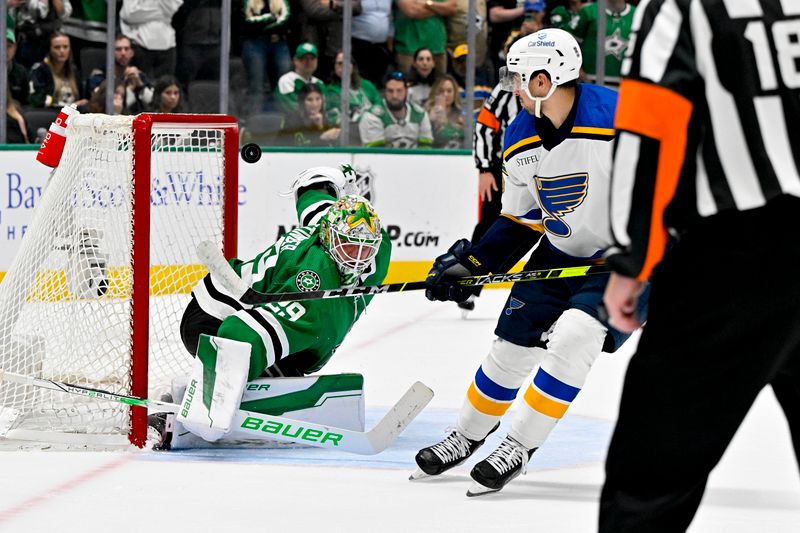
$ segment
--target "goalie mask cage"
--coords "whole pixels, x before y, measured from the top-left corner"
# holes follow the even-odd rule
[[[227,258],[236,255],[238,135],[237,121],[228,115],[143,114],[136,117],[95,115],[72,116],[62,161],[49,180],[30,227],[7,274],[0,285],[0,369],[144,398],[168,391],[172,378],[188,374],[192,358],[180,341],[180,321],[192,288],[206,274],[196,254],[196,245],[205,240],[217,242]],[[130,443],[142,447],[147,436],[146,409],[0,381],[0,435],[9,440],[98,447]]]

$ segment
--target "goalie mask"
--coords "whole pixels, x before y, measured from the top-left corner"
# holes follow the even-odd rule
[[[516,41],[511,47],[507,55],[506,67],[500,68],[500,84],[503,89],[510,92],[523,91],[535,102],[535,116],[541,116],[541,102],[550,98],[558,86],[578,78],[582,64],[582,56],[580,47],[574,37],[566,31],[552,28],[536,32]],[[542,97],[535,97],[531,94],[529,85],[532,77],[537,71],[546,71],[550,78],[551,86],[548,93]]]
[[[377,253],[382,239],[380,218],[365,198],[354,195],[346,195],[332,205],[320,221],[320,239],[326,251],[337,264],[343,273],[364,271]]]

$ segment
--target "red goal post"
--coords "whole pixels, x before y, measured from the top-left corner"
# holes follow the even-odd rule
[[[238,209],[238,123],[234,116],[226,115],[188,114],[146,114],[138,115],[133,122],[134,148],[134,159],[133,174],[135,195],[134,206],[145,206],[143,216],[134,218],[133,233],[143,235],[142,240],[134,237],[133,262],[140,261],[144,264],[150,265],[150,247],[145,245],[150,239],[150,184],[152,172],[152,150],[137,150],[137,147],[150,146],[153,129],[166,128],[189,124],[199,128],[212,128],[226,132],[223,140],[224,202],[223,216],[225,220],[222,245],[225,258],[232,258],[237,254]],[[141,397],[148,397],[149,323],[149,291],[137,291],[134,287],[134,299],[131,317],[132,337],[132,365],[131,376],[132,382],[131,395]],[[131,409],[131,427],[129,438],[133,446],[144,447],[147,430],[147,414],[145,409]],[[150,287],[149,269],[134,269],[134,286]]]

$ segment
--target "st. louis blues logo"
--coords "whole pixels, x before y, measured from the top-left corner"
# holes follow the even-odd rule
[[[562,217],[576,209],[585,199],[588,189],[588,173],[578,173],[550,178],[535,177],[541,208],[548,214],[543,219],[543,224],[546,231],[556,236],[567,237],[571,235],[571,228],[563,221]]]
[[[504,312],[507,315],[511,315],[514,310],[518,310],[525,306],[525,302],[524,302],[513,297],[510,297],[507,307]]]

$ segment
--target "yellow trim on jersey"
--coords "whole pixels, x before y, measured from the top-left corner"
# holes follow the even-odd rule
[[[504,161],[510,153],[520,148],[520,147],[538,142],[540,142],[540,137],[537,135],[530,137],[521,140],[514,144],[510,147],[504,151],[503,155]]]
[[[531,229],[540,233],[544,233],[544,229],[542,224],[529,223],[522,220],[509,214],[502,214],[499,216],[505,217],[511,220],[516,223],[527,227]]]
[[[552,418],[559,419],[563,417],[569,406],[570,405],[555,401],[543,395],[532,386],[529,386],[524,395],[525,402],[534,410]]]
[[[611,128],[602,128],[582,126],[574,126],[571,131],[573,133],[581,133],[613,137],[615,134],[615,129]]]
[[[467,397],[471,405],[480,413],[492,416],[503,416],[512,404],[514,401],[501,402],[490,400],[481,395],[477,389],[473,380],[467,392]]]

